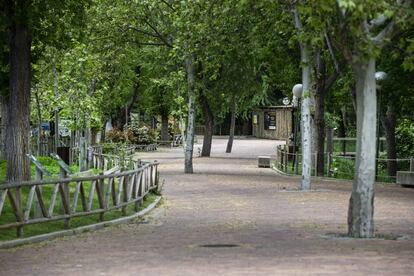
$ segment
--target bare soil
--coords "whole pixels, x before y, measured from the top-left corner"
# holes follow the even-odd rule
[[[385,239],[362,240],[335,238],[346,233],[347,209],[352,183],[343,181],[312,179],[313,192],[297,192],[300,178],[281,176],[270,169],[257,167],[257,156],[275,153],[276,141],[247,139],[235,141],[232,154],[225,154],[226,139],[214,139],[212,158],[194,158],[195,174],[183,175],[182,149],[162,149],[154,153],[139,154],[139,158],[161,160],[161,176],[165,181],[163,204],[142,221],[69,237],[7,250],[0,250],[1,275],[414,275],[414,189],[402,188],[396,185],[376,185],[375,222],[377,235]]]

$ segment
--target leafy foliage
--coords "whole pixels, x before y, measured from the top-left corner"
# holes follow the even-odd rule
[[[398,125],[396,130],[397,148],[398,155],[402,158],[413,157],[414,155],[414,123],[412,120],[404,119]]]

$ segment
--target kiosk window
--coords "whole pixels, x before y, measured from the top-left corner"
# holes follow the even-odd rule
[[[276,128],[276,118],[275,114],[273,114],[269,112],[264,112],[264,130],[275,130]]]

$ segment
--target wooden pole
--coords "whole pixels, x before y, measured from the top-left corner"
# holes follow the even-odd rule
[[[327,155],[328,162],[327,173],[328,177],[331,177],[331,167],[332,159],[331,161],[332,156],[330,152],[328,152]]]
[[[37,194],[35,194],[34,201],[34,206],[35,204],[34,211],[34,217],[36,218],[40,218],[42,215],[42,211],[39,202]],[[36,166],[36,181],[39,181],[43,179],[43,175],[42,171],[38,168]],[[41,193],[42,188],[39,184],[39,189]]]
[[[86,159],[87,161],[86,144],[85,137],[80,137],[79,152],[79,163],[80,171],[84,171],[88,168],[87,167]]]

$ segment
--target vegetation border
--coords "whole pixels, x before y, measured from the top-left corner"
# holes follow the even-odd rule
[[[353,183],[353,180],[347,179],[342,179],[329,177],[315,176],[311,176],[312,179],[316,179],[325,181],[344,182]],[[286,173],[280,170],[273,165],[272,164],[270,168],[276,173],[280,175],[288,177],[292,177],[300,179],[301,177],[301,175],[292,174]],[[384,182],[375,182],[375,184],[376,184],[387,186],[391,186],[400,187],[402,186],[396,183]]]
[[[23,245],[30,244],[53,239],[59,237],[70,236],[79,234],[85,232],[94,231],[105,227],[127,223],[137,218],[145,215],[154,209],[160,202],[163,196],[157,196],[153,202],[149,206],[142,210],[134,214],[127,217],[123,217],[112,220],[106,221],[84,226],[82,226],[72,229],[65,230],[44,234],[34,236],[25,238],[12,240],[8,241],[0,242],[0,249],[5,249]]]

